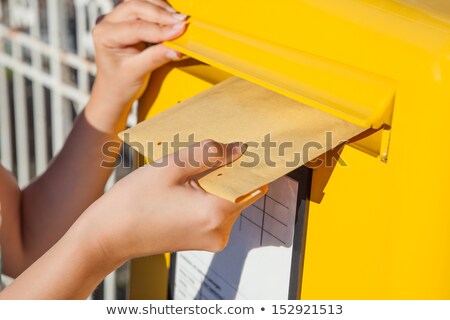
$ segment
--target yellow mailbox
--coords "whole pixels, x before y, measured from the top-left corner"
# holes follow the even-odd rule
[[[248,0],[244,1],[172,0],[172,5],[179,11],[190,15],[190,24],[185,35],[168,45],[191,57],[160,69],[152,75],[149,88],[141,103],[140,119],[146,119],[234,75],[361,126],[371,128],[365,136],[344,147],[340,155],[346,165],[337,165],[334,169],[318,168],[313,171],[305,245],[300,278],[300,299],[450,299],[450,165],[450,149],[447,145],[450,116],[450,2],[443,0],[288,0],[281,2]],[[167,255],[132,261],[130,298],[166,298],[169,260]]]

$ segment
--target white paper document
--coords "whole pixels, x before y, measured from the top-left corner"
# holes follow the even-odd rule
[[[190,251],[177,253],[175,267],[173,287],[173,299],[288,299],[290,280],[293,241],[299,183],[290,177],[286,176],[271,183],[268,194],[245,210],[237,220],[233,227],[228,245],[222,252],[216,254],[205,252]]]

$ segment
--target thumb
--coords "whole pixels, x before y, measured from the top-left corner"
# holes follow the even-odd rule
[[[168,156],[168,162],[167,170],[170,172],[167,174],[177,181],[185,181],[190,177],[200,174],[210,169],[220,167],[236,160],[245,152],[247,145],[240,142],[235,142],[228,144],[224,144],[211,140],[205,140],[199,143],[196,143],[175,153]]]
[[[255,202],[267,193],[269,189],[269,185],[265,185],[252,192],[237,199],[236,200],[236,205],[240,211],[241,211]]]
[[[134,57],[134,58],[129,62],[133,64],[132,67],[135,70],[142,70],[143,75],[144,74],[150,71],[152,71],[165,64],[171,61],[177,60],[181,59],[183,55],[176,51],[161,44],[155,44],[157,45],[152,45],[141,52]]]

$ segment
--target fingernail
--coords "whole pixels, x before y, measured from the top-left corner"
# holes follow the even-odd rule
[[[165,7],[165,10],[168,12],[172,13],[176,13],[177,12],[174,8],[170,7]]]
[[[174,19],[181,21],[182,21],[186,19],[188,15],[186,14],[175,13],[172,15]]]
[[[186,22],[185,21],[177,23],[172,26],[172,30],[177,31],[181,30],[186,24]]]
[[[182,54],[174,50],[170,50],[172,51],[169,51],[166,55],[167,58],[173,60],[178,60],[182,58]]]

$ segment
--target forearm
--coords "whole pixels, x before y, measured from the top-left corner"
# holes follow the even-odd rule
[[[15,246],[21,249],[14,252],[18,262],[11,267],[10,275],[17,276],[56,243],[85,209],[102,194],[104,186],[112,169],[99,166],[104,159],[111,164],[116,160],[101,153],[106,142],[114,142],[116,151],[110,144],[108,154],[118,154],[120,145],[116,134],[125,127],[126,118],[132,102],[145,90],[150,73],[157,68],[170,61],[182,57],[179,53],[162,45],[162,42],[177,38],[185,31],[187,15],[177,14],[166,2],[138,1],[129,1],[124,3],[105,16],[94,29],[94,42],[96,54],[97,76],[89,104],[78,119],[63,149],[54,160],[48,170],[21,193],[20,211],[18,216]],[[155,44],[148,47],[147,43]]]
[[[115,109],[122,111],[112,115],[109,109],[111,106],[108,101],[102,101],[100,96],[93,94],[91,99],[84,112],[80,114],[70,134],[64,147],[51,164],[48,170],[40,177],[22,191],[22,214],[23,248],[26,262],[22,269],[26,268],[58,241],[86,208],[102,195],[105,184],[112,171],[111,165],[116,161],[114,157],[104,155],[103,149],[106,143],[111,142],[115,145],[109,147],[110,154],[119,154],[120,142],[117,137],[117,133],[125,127],[128,110],[128,106],[121,106]],[[111,166],[102,166],[102,161],[107,161]]]
[[[121,265],[125,261],[112,261],[105,256],[97,240],[96,231],[83,216],[74,225],[61,240],[18,277],[13,283],[0,293],[0,299],[85,299],[92,293],[105,276]]]

